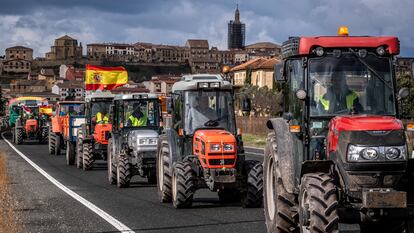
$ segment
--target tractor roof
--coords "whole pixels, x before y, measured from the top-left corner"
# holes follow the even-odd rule
[[[110,92],[104,92],[98,91],[100,92],[94,92],[90,94],[86,95],[85,99],[86,101],[90,101],[94,99],[103,99],[105,98],[112,99],[116,96]]]
[[[387,36],[372,37],[368,36],[320,36],[316,37],[292,37],[290,38],[282,44],[282,57],[299,56],[307,55],[311,54],[313,49],[317,47],[330,48],[370,48],[375,49],[381,46],[385,46],[384,47],[390,55],[395,55],[399,54],[399,49],[400,45],[397,37]]]
[[[219,83],[219,89],[223,89],[230,90],[232,89],[232,86],[230,82],[224,80],[222,76],[219,74],[196,74],[192,75],[184,75],[181,79],[181,80],[175,83],[172,88],[172,92],[181,91],[191,90],[195,90],[199,89],[199,83]]]
[[[125,100],[142,99],[155,99],[159,97],[159,95],[150,93],[133,93],[129,94],[117,94],[114,98],[114,100]]]

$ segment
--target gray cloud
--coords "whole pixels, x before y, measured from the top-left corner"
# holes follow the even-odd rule
[[[43,56],[50,48],[55,38],[67,34],[76,38],[84,44],[95,42],[127,42],[132,43],[140,41],[169,44],[183,45],[188,38],[208,38],[211,46],[217,46],[222,49],[226,49],[227,24],[228,20],[232,19],[236,2],[219,0],[154,0],[150,1],[134,0],[111,1],[107,0],[94,1],[88,0],[61,1],[51,0],[26,0],[23,5],[20,1],[10,0],[0,0],[0,51],[4,52],[4,48],[18,44],[34,47],[36,56]],[[395,35],[400,37],[403,55],[414,56],[414,32],[410,26],[414,16],[411,12],[414,8],[414,2],[410,0],[350,0],[346,1],[334,0],[302,0],[298,1],[286,0],[260,0],[256,1],[238,0],[240,7],[242,20],[247,24],[247,43],[266,41],[283,42],[288,36],[297,35],[335,35],[339,25],[349,25],[351,35]]]

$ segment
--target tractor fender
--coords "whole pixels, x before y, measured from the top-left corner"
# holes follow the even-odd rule
[[[163,134],[160,135],[160,139],[162,139],[158,141],[166,140],[168,141],[169,149],[170,163],[169,172],[172,177],[174,164],[181,158],[181,154],[179,149],[178,140],[179,142],[179,137],[176,131],[170,128],[163,130]],[[159,150],[162,149],[160,148],[161,144],[161,143],[159,143]]]
[[[289,126],[286,120],[282,118],[273,118],[268,120],[267,125],[268,128],[274,131],[275,135],[277,148],[276,149],[276,153],[274,153],[275,158],[274,159],[283,172],[280,173],[283,184],[287,192],[291,193],[295,193],[295,184],[297,183],[295,175],[297,172],[297,167],[295,164],[293,156],[294,156],[293,151],[293,140],[291,132],[290,134]]]
[[[301,177],[306,174],[311,173],[315,173],[322,172],[328,174],[332,173],[334,171],[333,169],[335,166],[334,162],[331,160],[310,160],[302,162]]]

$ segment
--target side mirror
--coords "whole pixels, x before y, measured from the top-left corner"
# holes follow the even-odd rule
[[[408,88],[406,87],[404,87],[400,89],[398,93],[398,99],[404,99],[408,97],[410,93]]]
[[[241,104],[241,108],[242,112],[250,112],[251,110],[251,99],[247,97],[246,97],[244,98],[243,99]]]
[[[274,72],[273,77],[275,81],[281,83],[286,82],[286,78],[285,65],[286,64],[284,60],[283,62],[277,63],[274,68]]]

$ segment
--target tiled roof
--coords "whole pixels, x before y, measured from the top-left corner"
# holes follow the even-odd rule
[[[269,49],[273,49],[280,48],[281,46],[277,44],[270,42],[257,42],[259,43],[255,43],[250,45],[245,46],[245,49],[258,49],[262,48]]]
[[[24,50],[29,50],[33,51],[33,49],[27,47],[21,46],[13,46],[15,47],[6,48],[6,52],[8,50],[17,50],[15,49]]]
[[[208,40],[200,39],[191,39],[187,40],[187,43],[186,43],[188,47],[193,48],[209,48],[209,45]]]
[[[26,86],[45,86],[47,85],[47,81],[45,80],[29,80],[25,79],[23,80],[16,80],[15,85]]]
[[[57,40],[75,40],[75,39],[67,35],[65,35],[61,37],[56,39]]]
[[[84,86],[84,82],[82,81],[70,80],[72,81],[65,81],[62,83],[57,83],[56,85],[60,88],[83,88]]]
[[[275,58],[265,59],[267,58],[257,58],[252,60],[251,60],[240,65],[236,66],[231,69],[232,72],[249,69],[253,70],[262,69],[273,69],[275,64],[281,61]]]

